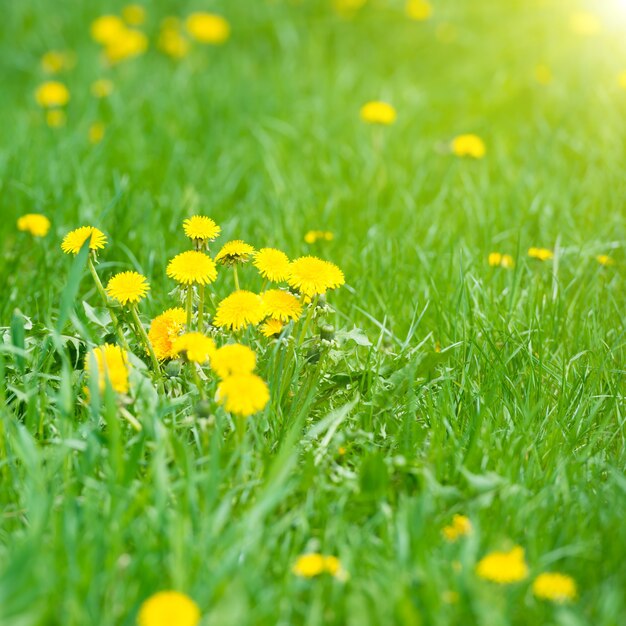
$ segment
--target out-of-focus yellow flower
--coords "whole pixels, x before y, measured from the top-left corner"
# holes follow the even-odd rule
[[[136,4],[129,4],[122,9],[122,18],[127,24],[136,26],[140,25],[144,23],[146,18],[146,13],[145,9],[142,5]]]
[[[235,331],[237,331],[249,325],[255,325],[261,322],[265,316],[263,305],[260,296],[249,291],[243,290],[239,290],[234,292],[225,298],[219,304],[213,322],[214,326],[223,327]]]
[[[59,109],[52,109],[46,112],[46,121],[47,125],[51,128],[59,128],[65,126],[67,119],[67,117],[64,111]]]
[[[548,572],[540,574],[534,581],[532,587],[533,592],[536,597],[559,604],[564,604],[575,600],[577,595],[577,586],[575,580],[570,576],[559,573]]]
[[[177,355],[184,353],[188,360],[201,364],[205,363],[211,359],[216,349],[214,341],[210,338],[199,332],[190,332],[182,335],[174,339],[172,349],[173,354]]]
[[[18,219],[17,226],[20,231],[29,233],[35,237],[45,237],[49,231],[51,224],[49,219],[45,216],[41,214],[25,214]]]
[[[554,257],[554,253],[550,250],[545,248],[540,248],[532,247],[528,249],[528,257],[536,259],[542,261],[550,260]]]
[[[255,250],[250,244],[248,244],[241,240],[233,240],[225,244],[218,253],[215,258],[215,262],[227,266],[239,263],[244,263],[249,260],[250,256],[254,254]]]
[[[115,15],[103,15],[94,20],[91,25],[91,36],[96,42],[102,45],[106,45],[118,37],[119,33],[127,29],[127,28],[123,20],[119,17]]]
[[[511,269],[516,265],[512,256],[508,254],[504,254],[497,252],[491,252],[488,257],[488,262],[491,267],[502,267],[506,269]]]
[[[426,0],[407,0],[405,7],[406,14],[410,19],[418,21],[424,21],[429,19],[433,13],[433,6]]]
[[[159,34],[158,45],[159,49],[170,57],[177,59],[183,58],[188,54],[190,46],[188,41],[182,34],[177,22],[174,26],[170,21],[174,18],[167,18],[163,23]]]
[[[92,362],[92,356],[95,360],[99,387],[100,392],[104,391],[107,379],[113,390],[118,393],[126,394],[129,389],[128,373],[129,375],[129,360],[127,352],[118,346],[106,344],[95,348],[87,355],[85,362],[85,371],[91,375]]]
[[[123,305],[130,303],[135,304],[145,297],[150,288],[148,283],[146,277],[134,271],[119,272],[110,279],[106,288],[106,292],[108,296]]]
[[[105,56],[109,63],[115,64],[142,54],[148,49],[148,38],[143,32],[133,29],[125,28],[112,38],[107,42],[104,50]]]
[[[253,372],[256,366],[256,354],[252,349],[244,345],[235,343],[225,345],[216,350],[211,357],[211,369],[222,379],[235,374],[248,374]]]
[[[161,360],[173,358],[176,354],[173,348],[174,342],[178,337],[184,328],[186,319],[186,311],[179,307],[167,310],[152,320],[148,334],[149,341],[152,346],[157,359]]]
[[[311,230],[306,233],[304,237],[304,241],[308,244],[313,244],[320,240],[329,241],[334,239],[333,233],[329,231]]]
[[[104,138],[105,132],[105,125],[101,122],[95,122],[90,125],[88,132],[88,139],[91,144],[96,144],[100,142]]]
[[[230,24],[224,17],[215,14],[203,12],[198,12],[190,14],[186,21],[186,29],[190,36],[197,41],[204,44],[219,45],[225,43],[228,39],[230,35]]]
[[[572,32],[578,35],[587,37],[597,35],[602,29],[602,24],[599,18],[596,14],[586,11],[578,11],[571,14],[569,24]]]
[[[598,263],[604,266],[610,266],[615,264],[615,262],[613,258],[605,254],[601,254],[596,256],[596,259]]]
[[[539,64],[535,67],[534,74],[535,80],[540,84],[544,86],[550,84],[553,80],[553,75],[551,70],[549,66],[545,64]]]
[[[618,76],[618,84],[622,89],[626,90],[626,71],[622,71]]]
[[[524,554],[524,550],[519,546],[515,546],[508,552],[492,552],[479,561],[476,567],[476,572],[478,576],[487,580],[501,584],[509,584],[521,581],[527,578],[528,574],[528,567],[525,561]]]
[[[42,55],[41,62],[42,69],[47,73],[51,74],[55,74],[65,69],[69,68],[72,64],[72,55],[65,52],[52,50]]]
[[[456,541],[460,537],[468,535],[472,532],[472,524],[467,516],[457,514],[453,516],[452,523],[446,526],[441,530],[446,540],[452,542]]]
[[[219,384],[217,391],[217,398],[219,403],[223,405],[228,412],[241,417],[248,417],[264,409],[269,400],[269,390],[267,384],[258,376],[249,372],[248,374],[238,374],[227,377]]]
[[[452,152],[457,156],[462,157],[469,157],[477,159],[482,159],[486,154],[486,146],[482,138],[475,134],[461,134],[453,139],[451,145]]]
[[[361,120],[370,124],[391,125],[396,121],[397,113],[394,107],[388,103],[380,101],[370,101],[361,107],[360,112]]]
[[[141,605],[137,619],[138,626],[198,626],[201,618],[201,611],[195,602],[185,594],[174,591],[162,591],[150,597]]]
[[[320,575],[326,573],[336,577],[341,576],[343,571],[341,563],[337,557],[315,553],[310,553],[299,556],[292,568],[292,572],[299,577],[308,578],[312,578]]]
[[[91,92],[94,97],[99,98],[103,98],[107,97],[112,93],[114,86],[112,81],[108,79],[98,79],[91,84]]]
[[[60,107],[64,106],[69,102],[70,96],[69,90],[67,88],[64,84],[58,81],[47,81],[39,86],[35,93],[35,97],[38,104],[42,107],[47,108]]]
[[[76,229],[67,234],[64,238],[61,245],[62,251],[67,254],[78,254],[85,242],[90,238],[90,250],[96,251],[105,247],[107,240],[106,236],[98,229],[92,226],[84,226]]]
[[[263,248],[254,254],[253,264],[257,269],[262,277],[272,282],[281,282],[287,279],[289,271],[289,259],[285,253],[277,249],[271,248]]]
[[[270,318],[260,326],[260,331],[263,336],[267,338],[278,337],[282,331],[284,327],[283,323],[279,320]]]

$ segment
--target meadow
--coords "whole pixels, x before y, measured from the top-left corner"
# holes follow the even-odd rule
[[[146,0],[138,6],[112,0],[13,0],[2,3],[0,177],[0,624],[8,626],[441,625],[623,626],[626,622],[626,420],[624,416],[626,185],[626,1],[553,0]]]

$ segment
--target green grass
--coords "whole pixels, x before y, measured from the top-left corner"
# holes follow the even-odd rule
[[[626,183],[626,95],[616,78],[626,67],[626,9],[618,2],[589,3],[604,20],[604,32],[588,39],[569,32],[569,14],[581,6],[555,0],[439,0],[430,22],[407,21],[402,2],[372,0],[352,19],[339,18],[326,1],[146,2],[151,49],[143,56],[106,70],[88,28],[99,14],[121,10],[122,2],[21,0],[3,6],[0,174],[1,236],[0,465],[0,624],[132,626],[140,603],[159,589],[175,588],[190,594],[203,610],[202,625],[383,624],[615,626],[626,623],[625,424],[624,419]],[[103,280],[124,268],[147,275],[153,290],[140,309],[145,321],[177,302],[164,269],[169,258],[187,247],[180,224],[192,213],[208,214],[224,227],[221,242],[234,238],[283,249],[292,257],[310,253],[332,260],[345,271],[347,285],[329,296],[337,329],[362,328],[371,347],[346,339],[317,367],[300,352],[245,338],[259,350],[259,372],[271,385],[269,410],[249,419],[241,442],[221,408],[199,411],[197,389],[183,378],[183,394],[158,398],[145,369],[135,375],[142,386],[129,409],[144,426],[138,434],[123,420],[113,394],[84,403],[83,352],[110,333],[90,320],[82,303],[102,306],[86,269],[59,251],[62,235],[81,224],[95,224],[110,237],[98,267]],[[175,62],[154,49],[160,18],[211,9],[228,17],[234,32],[225,47],[194,47],[188,57]],[[45,78],[38,60],[49,49],[74,50],[77,65],[60,76],[72,92],[65,128],[49,129],[32,93]],[[477,578],[473,568],[486,552],[522,545],[532,573],[528,581],[502,588]],[[579,599],[559,608],[532,597],[531,579],[542,571],[562,571],[577,579]],[[311,550],[338,555],[350,579],[299,579],[290,570],[298,555]],[[372,98],[389,100],[399,111],[396,125],[374,129],[358,120],[359,107]],[[456,159],[446,147],[453,136],[469,131],[483,136],[489,150],[484,160]],[[35,210],[51,217],[52,230],[38,241],[16,230],[18,216]],[[470,516],[475,532],[451,545],[440,532],[456,512]],[[102,102],[89,95],[90,83],[101,76],[113,79],[115,92]],[[514,255],[516,269],[489,268],[486,257],[494,250]],[[308,246],[302,239],[309,229],[331,230],[335,240]],[[555,260],[544,263],[526,258],[530,245],[555,249]],[[555,80],[544,87],[532,78],[537,64],[549,64]],[[106,124],[105,140],[93,147],[86,133],[95,120]],[[262,287],[252,268],[244,269],[241,281],[252,290]],[[446,22],[455,26],[456,40],[446,43],[436,36]],[[225,271],[214,287],[219,299],[233,288]],[[602,268],[594,257],[608,253],[616,265]]]

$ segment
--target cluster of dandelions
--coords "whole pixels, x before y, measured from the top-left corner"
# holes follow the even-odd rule
[[[484,556],[475,566],[475,572],[477,576],[485,580],[501,585],[509,585],[525,581],[530,575],[530,569],[526,561],[524,549],[516,544],[508,550],[491,552]],[[542,572],[535,577],[532,584],[532,592],[539,599],[553,602],[559,604],[563,604],[574,601],[577,596],[577,586],[575,581],[571,576],[558,572]],[[442,529],[442,535],[447,541],[453,543],[473,533],[473,528],[470,520],[466,515],[455,514],[451,522]]]
[[[344,284],[344,274],[335,264],[313,256],[305,256],[291,260],[280,250],[268,247],[257,249],[242,240],[227,241],[213,256],[210,248],[222,229],[208,216],[193,216],[183,222],[183,229],[191,244],[189,249],[181,252],[168,261],[165,274],[176,283],[178,302],[154,318],[146,331],[138,307],[151,291],[148,279],[137,271],[123,271],[110,276],[105,286],[100,278],[97,267],[97,254],[107,245],[107,236],[94,226],[83,226],[68,233],[60,244],[64,253],[76,255],[84,248],[89,248],[86,261],[96,287],[109,311],[112,328],[118,341],[94,347],[87,357],[85,368],[89,375],[97,372],[98,388],[102,391],[109,385],[116,394],[127,395],[130,390],[129,377],[131,366],[129,339],[134,337],[150,360],[150,371],[160,391],[167,394],[164,373],[177,375],[185,367],[201,399],[206,401],[207,380],[217,382],[215,400],[231,415],[241,419],[262,411],[271,399],[267,383],[257,373],[257,353],[246,343],[259,345],[263,351],[268,343],[279,340],[285,348],[302,346],[314,322],[325,328],[323,317],[330,309],[326,304],[326,294]],[[255,276],[249,278],[263,284],[258,293],[242,287],[242,269],[249,264],[253,267]],[[218,300],[213,286],[219,278],[233,289],[230,294]]]

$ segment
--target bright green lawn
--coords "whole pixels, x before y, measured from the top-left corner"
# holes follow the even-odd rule
[[[10,626],[131,626],[141,601],[159,589],[175,588],[190,594],[203,609],[203,626],[248,625],[622,625],[626,623],[626,508],[624,384],[626,94],[616,78],[626,67],[626,8],[617,1],[592,2],[605,25],[602,34],[587,38],[570,33],[568,20],[576,5],[562,0],[439,0],[429,23],[409,22],[399,1],[373,0],[353,19],[340,19],[326,1],[146,1],[151,48],[146,55],[107,71],[88,32],[91,19],[124,6],[115,0],[5,0],[1,9],[0,238],[0,323],[3,329],[0,441],[0,624]],[[223,226],[223,236],[282,248],[292,257],[312,252],[339,264],[348,284],[331,297],[338,329],[363,328],[373,346],[344,343],[342,357],[322,373],[301,361],[282,401],[250,421],[244,444],[217,420],[198,421],[195,394],[159,403],[148,393],[132,407],[145,428],[138,435],[118,416],[114,397],[105,398],[101,411],[82,405],[82,361],[72,373],[68,351],[54,345],[62,295],[66,297],[64,335],[101,344],[104,332],[86,318],[81,301],[101,305],[87,273],[79,286],[67,278],[73,263],[58,247],[64,233],[82,224],[97,224],[111,239],[98,268],[104,277],[125,268],[148,275],[153,291],[141,308],[146,321],[174,303],[164,269],[168,259],[187,246],[180,227],[184,216],[207,213]],[[161,17],[211,9],[229,18],[234,34],[223,48],[197,47],[180,63],[163,56],[154,45]],[[49,49],[74,49],[77,66],[60,76],[72,92],[66,127],[50,130],[32,95],[44,76],[38,59]],[[486,552],[523,545],[532,574],[526,582],[502,588],[477,578],[473,567]],[[580,599],[564,608],[534,599],[531,580],[542,571],[562,571],[577,579]],[[302,580],[290,573],[297,556],[312,549],[339,556],[351,578]],[[357,113],[372,98],[393,102],[399,119],[388,129],[365,126]],[[456,159],[447,148],[452,136],[478,132],[488,145],[485,160]],[[16,230],[17,216],[34,210],[48,215],[54,224],[47,238],[39,242]],[[456,512],[470,516],[475,532],[451,545],[440,534]],[[88,91],[93,79],[111,77],[116,88],[109,100],[97,101]],[[494,250],[514,255],[516,269],[489,268],[486,257]],[[331,230],[335,240],[307,247],[302,238],[309,229]],[[555,249],[555,260],[543,263],[526,258],[529,245]],[[97,147],[87,141],[88,126],[99,120],[106,124],[106,137]],[[549,64],[555,80],[544,87],[533,78],[537,63]],[[269,356],[258,369],[276,390]],[[603,268],[594,257],[609,253],[616,265]],[[243,281],[258,290],[253,271],[245,269]],[[436,32],[449,33],[452,24],[457,38],[444,43]],[[232,288],[226,278],[216,287],[220,298]]]

